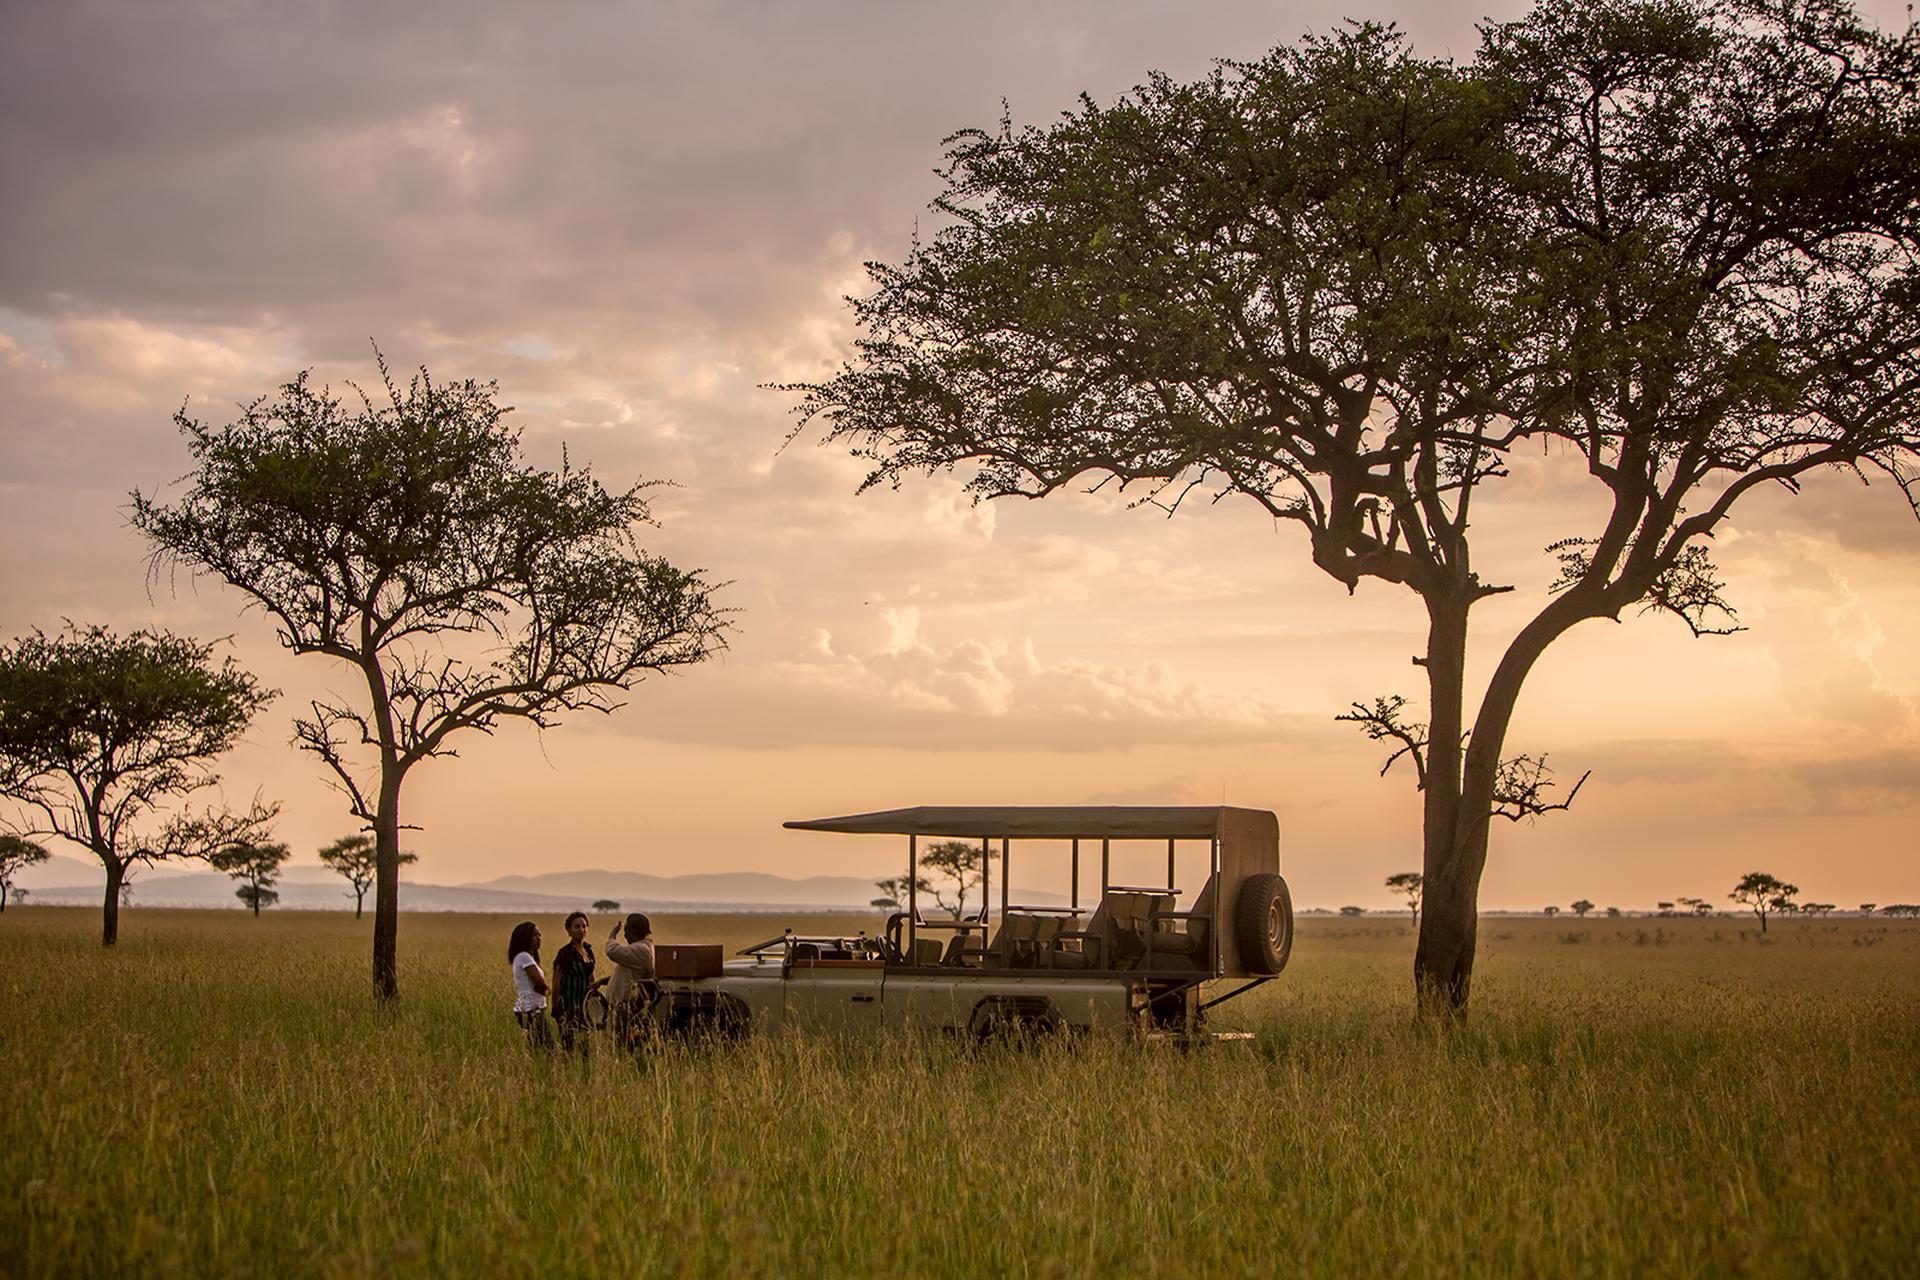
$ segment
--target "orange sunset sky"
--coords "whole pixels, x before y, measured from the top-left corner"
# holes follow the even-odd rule
[[[1519,16],[1518,3],[786,3],[478,5],[435,1],[401,6],[17,5],[0,30],[0,634],[76,620],[220,636],[282,696],[224,765],[228,797],[277,799],[298,860],[353,826],[314,761],[287,745],[291,708],[348,679],[320,658],[293,660],[221,584],[147,580],[144,547],[124,523],[128,490],[166,489],[188,466],[172,411],[217,418],[311,365],[323,379],[371,379],[370,334],[397,368],[497,379],[534,460],[587,462],[608,484],[670,478],[648,546],[721,579],[738,628],[722,660],[641,686],[614,718],[578,717],[543,737],[517,724],[414,773],[405,796],[420,880],[447,884],[567,868],[890,875],[896,842],[782,832],[781,820],[919,803],[1234,803],[1278,811],[1284,867],[1301,906],[1392,905],[1382,877],[1418,865],[1417,794],[1337,712],[1379,692],[1416,694],[1423,617],[1412,595],[1372,582],[1353,597],[1309,566],[1301,534],[1232,499],[1166,517],[1105,495],[975,507],[947,480],[855,497],[859,465],[806,437],[782,451],[792,399],[760,385],[825,374],[854,334],[840,295],[863,289],[862,260],[901,258],[932,194],[942,136],[964,125],[1047,121],[1084,90],[1108,99],[1156,68],[1185,78],[1351,16],[1399,20],[1423,53],[1471,54],[1477,18]],[[1920,528],[1893,488],[1837,476],[1742,507],[1716,550],[1747,633],[1698,641],[1667,617],[1590,624],[1551,651],[1532,680],[1510,743],[1591,778],[1572,812],[1497,830],[1482,904],[1523,910],[1582,897],[1633,909],[1685,894],[1721,901],[1740,872],[1764,868],[1838,904],[1920,900]],[[1475,523],[1481,574],[1519,587],[1478,607],[1480,672],[1546,589],[1549,541],[1586,530],[1596,496],[1567,458],[1528,456]],[[1884,26],[1904,22],[1904,5],[1865,6]]]

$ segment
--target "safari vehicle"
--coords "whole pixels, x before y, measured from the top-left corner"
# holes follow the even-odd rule
[[[659,990],[649,1014],[657,1029],[673,1033],[764,1034],[790,1027],[852,1033],[915,1026],[982,1036],[1009,1029],[1110,1031],[1197,1036],[1209,1009],[1271,980],[1287,963],[1294,924],[1290,894],[1278,868],[1278,822],[1272,812],[1230,807],[922,807],[786,823],[788,829],[906,836],[908,899],[877,935],[832,936],[786,932],[721,961],[718,948],[661,948]],[[923,915],[918,892],[921,840],[934,837],[980,840],[983,854],[982,905],[965,919]],[[1067,853],[1070,892],[1066,905],[1022,905],[1008,900],[1014,841],[1045,841]],[[1116,841],[1128,842],[1136,866],[1140,841],[1165,844],[1166,885],[1115,885],[1111,877]],[[1089,908],[1080,902],[1081,858],[1100,857],[1099,893]],[[1182,911],[1181,844],[1187,844],[1186,870],[1199,873],[1199,848],[1206,850],[1203,883]],[[999,841],[999,906],[993,907],[992,844]],[[1206,983],[1234,979],[1239,985],[1208,998]]]

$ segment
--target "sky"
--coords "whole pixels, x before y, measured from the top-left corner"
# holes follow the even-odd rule
[[[1351,701],[1415,687],[1423,617],[1404,590],[1368,582],[1353,596],[1309,566],[1301,535],[1232,500],[1167,517],[1102,495],[974,506],[949,479],[856,496],[860,465],[808,436],[784,447],[793,399],[765,385],[826,375],[849,350],[864,260],[902,258],[936,191],[941,138],[965,126],[1048,121],[1086,92],[1109,100],[1157,69],[1184,78],[1358,16],[1399,21],[1422,53],[1471,56],[1477,19],[1519,17],[1512,3],[851,3],[99,3],[71,0],[0,12],[0,589],[0,636],[76,621],[219,637],[280,696],[221,765],[228,800],[272,799],[299,860],[354,825],[315,761],[288,745],[293,709],[352,682],[322,657],[293,658],[222,583],[149,577],[145,547],[125,523],[129,490],[169,492],[189,465],[173,412],[219,420],[308,367],[332,384],[374,377],[370,339],[397,369],[497,380],[532,461],[586,463],[610,485],[664,479],[648,548],[720,581],[737,630],[720,660],[639,686],[614,717],[579,716],[544,734],[513,724],[413,773],[403,798],[420,880],[447,884],[567,868],[893,875],[895,841],[782,831],[781,821],[916,804],[1236,804],[1276,811],[1285,870],[1300,906],[1394,905],[1383,878],[1419,865],[1418,795],[1339,714]],[[1697,641],[1671,618],[1587,624],[1548,652],[1528,686],[1509,742],[1589,780],[1572,811],[1497,829],[1481,901],[1490,910],[1589,900],[1630,909],[1686,895],[1721,901],[1741,873],[1762,868],[1838,904],[1920,900],[1920,528],[1891,487],[1828,476],[1799,495],[1749,499],[1716,548],[1747,632]],[[1472,654],[1478,680],[1553,577],[1544,544],[1576,531],[1595,497],[1560,460],[1527,459],[1475,522],[1479,564],[1520,589],[1479,607]],[[1864,10],[1890,26],[1905,9],[1883,1]]]

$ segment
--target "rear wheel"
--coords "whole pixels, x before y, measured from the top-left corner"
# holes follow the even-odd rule
[[[1263,873],[1248,876],[1242,884],[1235,907],[1235,937],[1248,971],[1261,974],[1277,974],[1283,970],[1289,958],[1293,929],[1293,909],[1287,884],[1280,875]]]

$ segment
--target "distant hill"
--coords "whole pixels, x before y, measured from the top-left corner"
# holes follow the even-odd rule
[[[687,903],[846,908],[867,908],[876,894],[874,880],[848,876],[815,876],[796,879],[764,873],[735,872],[664,876],[628,871],[585,870],[501,877],[469,887],[499,892],[515,892],[619,901],[633,909],[645,909],[647,904]],[[1009,900],[1028,905],[1053,905],[1066,902],[1064,895],[1015,887]]]
[[[402,881],[400,901],[407,910],[551,913],[586,907],[602,898],[620,902],[625,910],[750,912],[867,910],[876,890],[869,879],[824,876],[793,879],[760,873],[723,873],[677,876],[615,871],[574,871],[503,877],[483,883],[447,885]],[[136,871],[132,882],[134,906],[241,909],[229,877],[213,871],[162,867]],[[97,905],[104,881],[99,866],[58,855],[19,879],[30,891],[30,903],[46,905]],[[345,882],[323,867],[293,865],[285,869],[279,887],[280,907],[313,910],[351,910],[354,900]],[[1061,895],[1016,890],[1011,900],[1036,906],[1062,902]]]

